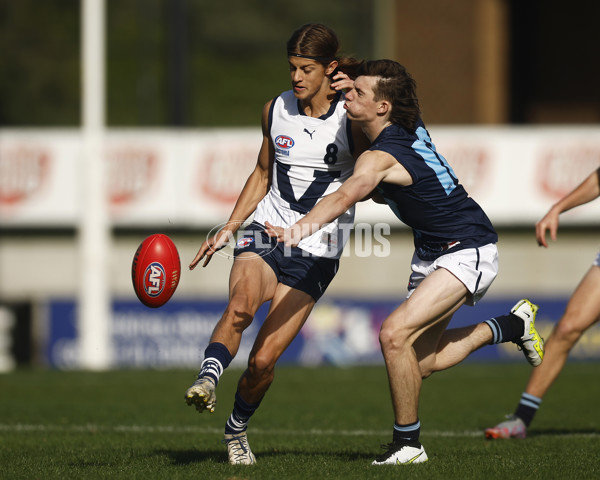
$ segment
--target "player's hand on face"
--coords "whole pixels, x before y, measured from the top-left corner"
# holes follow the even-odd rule
[[[336,90],[344,90],[344,91],[352,89],[354,85],[354,81],[346,74],[340,71],[338,71],[332,78],[333,82],[330,86]]]
[[[227,245],[231,235],[230,230],[220,230],[217,234],[203,242],[198,252],[188,268],[192,271],[202,259],[205,258],[204,264],[201,266],[206,267],[212,258],[213,254]]]

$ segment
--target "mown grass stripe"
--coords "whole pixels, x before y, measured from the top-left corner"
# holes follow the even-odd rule
[[[76,425],[36,424],[19,424],[0,424],[0,431],[17,433],[38,432],[72,432],[76,433],[85,432],[132,433],[159,433],[178,434],[185,433],[208,434],[222,434],[224,429],[198,426],[142,425],[102,425],[94,424]],[[252,435],[283,435],[306,436],[385,436],[391,432],[385,430],[352,430],[316,429],[294,430],[252,428]],[[464,438],[483,437],[483,431],[456,431],[424,430],[421,435],[431,437],[454,438]],[[561,432],[558,436],[565,437],[590,438],[600,437],[600,433],[592,432]],[[537,433],[537,437],[545,434]],[[552,436],[558,435],[552,432]]]

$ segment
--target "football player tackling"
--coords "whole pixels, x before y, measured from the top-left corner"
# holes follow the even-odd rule
[[[492,343],[513,342],[523,349],[528,361],[535,366],[543,361],[543,343],[534,326],[537,307],[527,300],[520,300],[508,314],[462,328],[446,329],[453,315],[463,304],[473,305],[484,295],[497,274],[497,234],[482,208],[469,197],[447,162],[437,151],[421,119],[414,81],[402,65],[390,60],[367,61],[361,68],[352,88],[346,95],[346,108],[350,119],[359,123],[372,144],[369,150],[359,157],[352,175],[337,191],[325,197],[304,217],[289,229],[267,225],[269,234],[290,245],[294,245],[344,212],[375,189],[379,192],[399,219],[412,228],[415,248],[407,298],[382,324],[379,338],[387,370],[395,420],[392,442],[385,446],[386,451],[374,460],[373,465],[420,463],[429,458],[419,440],[421,423],[417,415],[422,378],[457,364],[478,348]]]
[[[251,323],[258,308],[267,301],[271,301],[267,316],[258,333],[248,360],[248,366],[239,381],[232,413],[226,424],[224,440],[228,447],[229,462],[233,464],[251,464],[255,462],[246,434],[249,419],[259,406],[274,377],[275,363],[300,330],[314,306],[336,274],[349,227],[353,223],[354,208],[340,212],[334,221],[290,250],[269,237],[264,231],[265,221],[284,227],[290,226],[311,209],[322,196],[337,190],[352,172],[356,158],[369,144],[360,129],[347,119],[342,89],[351,87],[353,83],[349,76],[358,64],[355,60],[338,56],[338,39],[332,30],[321,24],[306,24],[293,33],[286,45],[292,88],[265,104],[262,116],[263,139],[256,166],[248,179],[224,228],[203,243],[189,268],[194,269],[203,258],[205,267],[214,255],[253,213],[255,218],[235,247],[235,259],[230,274],[228,306],[213,331],[197,380],[185,393],[185,400],[199,411],[213,411],[216,403],[215,390],[221,375],[238,351],[243,332]]]

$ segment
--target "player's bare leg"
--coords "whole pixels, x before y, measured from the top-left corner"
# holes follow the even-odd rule
[[[246,429],[249,419],[256,410],[274,378],[274,371],[276,362],[296,336],[305,322],[315,303],[314,299],[310,295],[279,283],[272,302],[269,313],[258,334],[249,358],[248,367],[241,377],[239,382],[233,411],[227,423],[224,440],[228,445],[229,462],[233,464],[254,464],[256,460],[249,446]]]
[[[418,407],[422,378],[430,373],[440,338],[452,315],[467,299],[467,289],[458,279],[445,269],[439,269],[425,278],[412,295],[384,321],[380,334],[380,340],[387,370],[395,418],[394,433],[394,441],[386,446],[387,451],[375,459],[372,465],[420,463],[428,460],[427,454],[418,440],[420,425],[418,418]]]
[[[600,267],[593,266],[584,277],[569,300],[565,312],[545,344],[546,350],[544,361],[541,366],[533,370],[526,388],[526,392],[537,397],[542,398],[558,376],[566,361],[570,351],[587,329],[600,320]]]
[[[416,343],[423,359],[429,357],[425,352],[435,352],[440,338],[453,313],[465,302],[467,293],[466,287],[453,275],[445,269],[440,269],[427,276],[413,294],[384,321],[380,334],[380,340],[388,374],[396,423],[406,424],[417,420],[418,402],[422,377],[428,375],[427,371],[422,372],[420,368],[429,369],[425,361],[421,367],[414,347]],[[437,328],[433,327],[438,324],[442,325]]]
[[[507,415],[507,420],[485,430],[486,439],[495,439],[526,438],[527,429],[537,412],[543,398],[564,367],[570,351],[587,329],[600,320],[600,267],[593,266],[584,277],[569,300],[565,311],[559,322],[555,325],[554,330],[545,343],[545,353],[543,362],[538,368],[533,369],[525,390],[514,414]]]
[[[260,401],[268,389],[274,378],[274,370],[276,362],[297,335],[311,312],[315,302],[310,295],[280,283],[271,304],[270,311],[256,338],[249,359],[248,367],[241,377],[239,384],[239,391],[246,400],[253,403]]]
[[[432,372],[443,370],[457,364],[474,351],[493,342],[494,336],[488,321],[464,327],[446,330],[441,337],[432,367]],[[514,319],[520,327],[520,331],[516,337],[497,339],[498,342],[511,341],[516,344],[522,349],[529,363],[535,366],[540,365],[544,356],[544,342],[535,328],[535,318],[538,307],[524,298],[516,304],[511,310]],[[497,325],[499,320],[507,316],[500,316],[495,319]],[[510,333],[501,329],[503,335]]]
[[[233,356],[237,355],[243,332],[253,321],[255,313],[262,304],[273,298],[278,284],[276,276],[271,267],[257,255],[253,253],[242,253],[236,259],[232,267],[229,283],[229,301],[225,311],[213,331],[210,342],[218,342],[224,344]]]
[[[236,258],[230,276],[230,298],[227,308],[214,329],[211,337],[210,344],[219,346],[228,358],[234,358],[239,348],[243,332],[252,322],[255,314],[259,307],[266,301],[272,298],[278,281],[273,271],[258,255],[251,253],[243,253]],[[223,367],[217,362],[211,362],[215,365],[206,364],[206,359],[198,378],[185,394],[186,403],[194,406],[201,413],[206,410],[213,413],[216,403],[216,386]]]
[[[490,344],[492,340],[492,332],[488,326],[484,323],[478,323],[478,324],[446,330],[440,340],[438,350],[435,354],[435,360],[431,368],[431,372],[441,371],[451,367],[459,363],[475,351],[483,346]]]

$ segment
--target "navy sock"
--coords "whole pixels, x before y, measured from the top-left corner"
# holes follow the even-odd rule
[[[209,377],[214,380],[216,386],[217,385],[220,377],[224,370],[229,365],[233,358],[226,346],[218,342],[213,342],[208,345],[204,354],[205,357],[202,363],[198,378],[203,377]]]
[[[541,404],[542,399],[526,393],[523,393],[521,397],[520,401],[514,414],[518,417],[524,422],[526,426],[529,426]]]
[[[243,399],[238,391],[236,391],[235,398],[234,407],[225,427],[225,434],[236,434],[243,433],[247,428],[249,420],[259,406],[260,402],[253,404],[248,403]]]
[[[514,342],[518,341],[524,334],[524,327],[523,320],[511,313],[512,314],[499,316],[485,321],[492,331],[493,337],[492,344],[504,343],[509,341]]]
[[[420,422],[418,419],[416,422],[411,424],[403,425],[394,424],[393,439],[394,443],[413,443],[419,441],[420,431]]]

